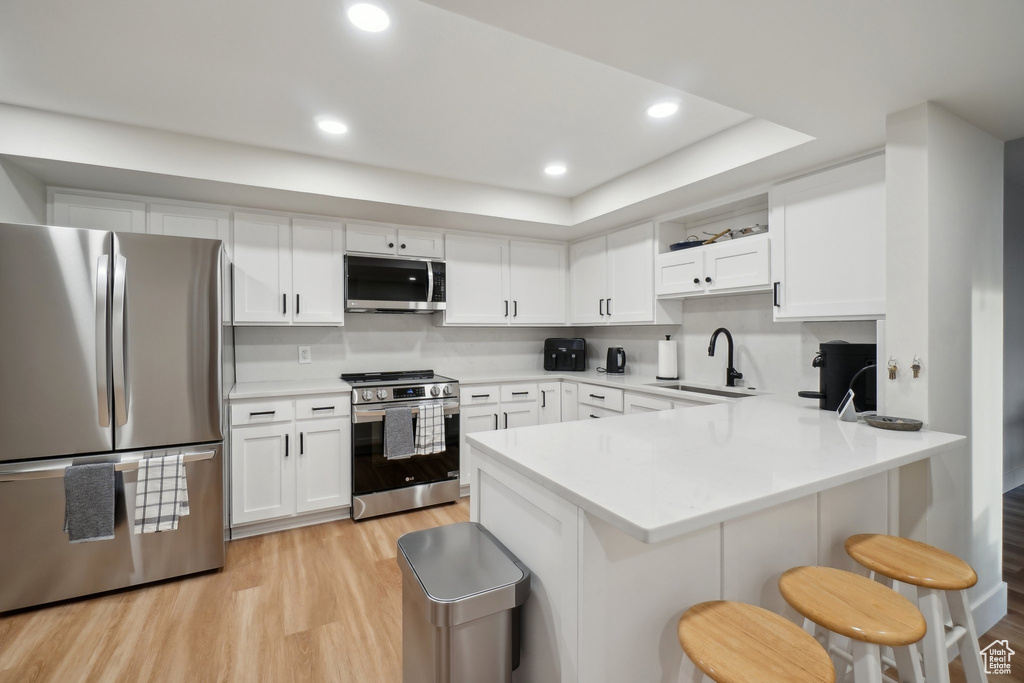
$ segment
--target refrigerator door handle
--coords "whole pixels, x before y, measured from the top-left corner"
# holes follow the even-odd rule
[[[15,469],[0,469],[0,483],[27,480],[57,478],[62,478],[67,467],[72,465],[64,460],[60,465],[37,468],[30,467]],[[183,463],[188,463],[212,459],[216,453],[213,449],[208,451],[193,452],[184,454]],[[115,464],[114,471],[123,472],[134,471],[138,469],[138,462],[144,458],[139,457],[129,460],[123,460]]]
[[[103,255],[98,259],[97,266],[96,289],[96,370],[98,413],[99,427],[110,427],[108,383],[108,364],[107,319],[109,276],[109,255]]]
[[[116,426],[123,426],[128,422],[129,400],[127,389],[127,362],[125,337],[126,331],[125,319],[126,311],[126,260],[121,254],[115,254],[114,263],[111,336],[114,389],[114,407]]]

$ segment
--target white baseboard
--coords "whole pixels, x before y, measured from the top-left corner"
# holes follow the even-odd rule
[[[234,526],[231,529],[231,539],[235,540],[270,533],[349,518],[351,514],[351,508],[347,506],[329,510],[307,513],[276,519]]]
[[[460,497],[466,497],[470,496],[470,484],[460,485]]]
[[[1006,582],[1001,582],[972,603],[972,612],[979,638],[988,631],[1000,621],[1007,613],[1008,587]]]

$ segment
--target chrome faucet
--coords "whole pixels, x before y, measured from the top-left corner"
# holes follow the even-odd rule
[[[734,361],[734,345],[731,333],[726,328],[722,327],[715,330],[711,337],[708,349],[708,355],[712,357],[715,355],[716,342],[719,335],[724,333],[728,343],[728,351],[726,375],[726,386],[731,387],[735,387],[735,381],[743,377],[742,373],[738,372],[733,365]]]

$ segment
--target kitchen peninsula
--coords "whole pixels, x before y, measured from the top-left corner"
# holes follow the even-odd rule
[[[854,569],[843,549],[843,539],[856,532],[889,533],[897,528],[899,467],[965,447],[965,437],[929,431],[910,433],[877,430],[861,423],[846,423],[793,397],[761,395],[687,409],[477,434],[466,438],[473,451],[471,517],[493,532],[533,573],[532,597],[524,607],[522,664],[516,675],[518,681],[600,682],[677,680],[683,658],[675,633],[681,612],[694,603],[721,598],[756,604],[790,616],[776,587],[777,577],[791,566],[817,564]]]

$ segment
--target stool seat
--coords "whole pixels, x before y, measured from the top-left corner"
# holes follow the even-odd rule
[[[711,601],[693,606],[684,613],[678,624],[678,636],[684,652],[701,671],[718,683],[835,683],[835,672],[829,656],[813,637],[785,618],[756,606],[728,601]]]
[[[908,600],[891,589],[863,576],[832,568],[803,566],[788,570],[779,579],[779,589],[786,601],[803,616],[835,633],[857,640],[882,646],[901,647],[920,641],[926,633],[926,623],[920,611]]]
[[[857,534],[849,537],[845,542],[846,551],[855,561],[874,572],[903,583],[936,590],[965,590],[977,584],[977,575],[970,565],[955,555],[921,542],[894,536],[875,534]]]

